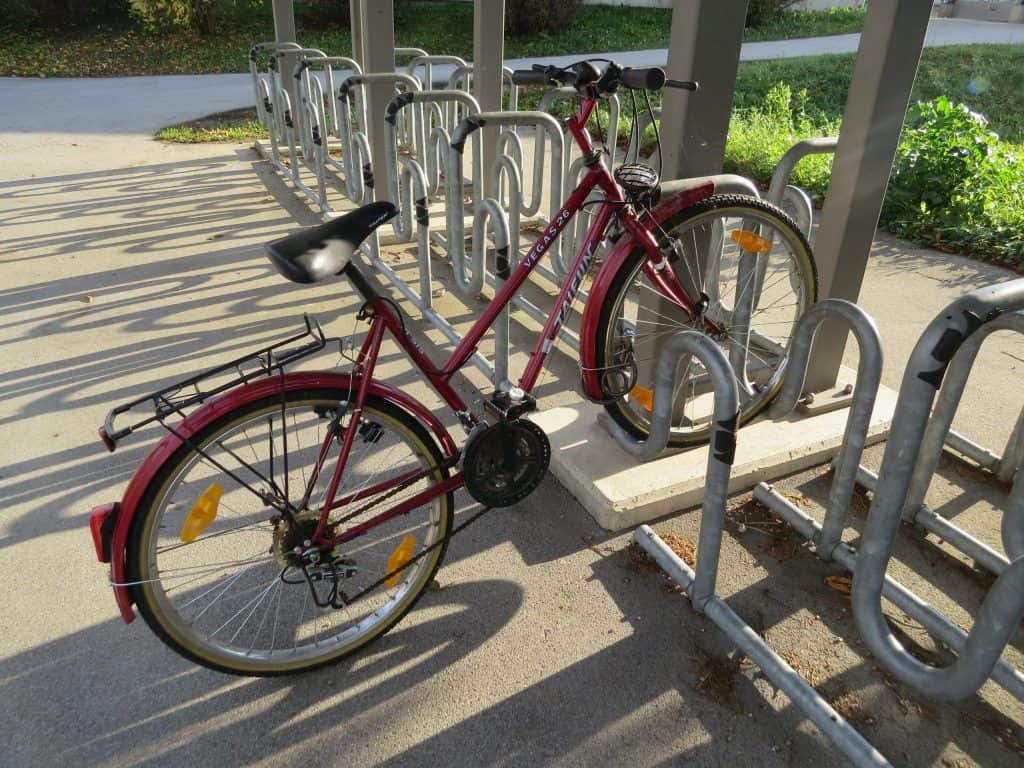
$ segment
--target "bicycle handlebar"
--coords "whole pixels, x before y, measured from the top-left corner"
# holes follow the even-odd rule
[[[650,68],[624,68],[619,75],[619,80],[624,87],[637,90],[645,90],[656,91],[661,89],[666,83],[665,71],[658,67]]]
[[[699,90],[697,82],[666,79],[665,71],[661,67],[639,68],[622,68],[610,61],[602,73],[589,61],[582,61],[565,67],[538,64],[527,70],[515,70],[512,74],[512,83],[522,86],[543,85],[571,85],[583,93],[589,89],[589,96],[594,97],[594,86],[598,93],[605,95],[613,93],[620,86],[633,90],[643,90],[656,91],[666,87],[678,88],[693,91]]]
[[[550,84],[551,80],[545,71],[521,70],[514,70],[511,78],[514,85],[521,86],[544,85]]]

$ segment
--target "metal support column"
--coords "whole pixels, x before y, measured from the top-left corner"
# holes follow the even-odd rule
[[[839,137],[830,184],[815,245],[822,296],[857,301],[922,50],[932,4],[931,0],[909,0],[905,2],[869,3]],[[849,332],[845,327],[829,322],[820,329],[805,384],[806,391],[821,391],[835,384]]]
[[[393,0],[359,0],[360,10],[361,64],[365,73],[370,74],[384,73],[391,74],[395,72]],[[383,180],[386,166],[386,156],[388,137],[388,125],[384,118],[387,105],[394,95],[394,86],[388,82],[367,84],[366,89],[366,118],[371,157],[371,166],[374,179],[380,179],[380,183],[367,179],[368,186],[372,184],[372,199],[376,200],[386,196],[386,185]]]
[[[502,82],[504,22],[504,0],[475,0],[474,7],[473,39],[474,43],[472,92],[480,106],[481,113],[502,111]],[[483,171],[486,178],[491,179],[491,171],[496,157],[497,129],[484,127],[480,139],[483,143]],[[489,197],[496,197],[496,190],[488,189],[485,194]]]
[[[297,43],[294,13],[293,0],[272,0],[272,10],[276,43]],[[298,81],[293,76],[298,57],[294,54],[284,53],[280,61],[280,82],[286,91],[292,110],[296,112],[299,110],[298,87]]]
[[[357,0],[349,3],[350,11],[350,27],[351,39],[352,59],[358,63],[361,69],[365,71],[365,67],[362,46],[362,28],[361,3]]]
[[[666,89],[663,93],[661,120],[662,157],[662,179],[672,180],[720,173],[724,161],[726,140],[731,112],[748,0],[676,0],[673,9],[666,72],[669,78],[699,81],[700,89],[694,93],[678,89]],[[650,294],[642,299],[643,310],[685,326],[686,314],[674,303]],[[640,375],[646,379],[651,374],[667,338],[656,341],[653,359],[639,361]],[[692,291],[700,291],[699,286],[691,286]]]
[[[473,41],[474,45],[472,92],[479,104],[482,112],[500,112],[502,108],[504,22],[505,0],[474,0]],[[482,181],[485,185],[484,198],[494,199],[498,197],[498,174],[493,171],[497,157],[498,127],[484,127],[474,140],[482,143]],[[494,361],[494,384],[498,389],[508,386],[508,350],[510,307],[505,307],[493,324],[495,348]],[[509,244],[497,256],[496,273],[502,284],[509,273],[509,248],[519,253],[519,231],[508,232]],[[489,250],[490,242],[482,246]],[[491,260],[485,257],[484,264]]]
[[[679,89],[666,89],[663,95],[661,133],[663,145],[663,179],[674,179],[720,173],[723,162],[748,0],[676,0],[672,16],[667,71],[668,78],[699,81],[700,91],[693,93]]]

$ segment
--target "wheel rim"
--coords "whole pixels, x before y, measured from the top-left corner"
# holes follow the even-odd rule
[[[185,652],[214,665],[247,671],[270,672],[307,667],[345,655],[383,633],[401,617],[424,588],[441,556],[441,546],[403,570],[396,583],[384,585],[352,604],[338,610],[317,608],[308,582],[299,569],[287,567],[280,522],[272,523],[275,512],[224,470],[247,482],[261,469],[260,489],[269,488],[270,452],[274,450],[274,483],[284,485],[280,406],[269,405],[212,434],[201,446],[221,467],[193,452],[166,480],[152,502],[154,509],[142,531],[139,576],[152,618]],[[450,513],[444,496],[378,526],[365,535],[335,548],[330,556],[352,564],[332,566],[348,575],[336,580],[349,597],[389,573],[388,562],[400,543],[413,535],[417,553],[446,535]],[[364,417],[384,430],[375,442],[357,437],[338,497],[374,486],[388,478],[435,463],[420,437],[389,414],[367,406]],[[289,499],[297,505],[310,478],[312,462],[326,432],[335,400],[307,400],[289,403],[284,416],[288,425]],[[437,472],[373,506],[380,493],[331,512],[331,521],[356,514],[345,526],[354,526],[440,479]],[[181,531],[198,500],[215,482],[224,488],[215,519],[191,544],[180,541]],[[328,460],[323,476],[317,479],[304,519],[315,518],[333,466]],[[328,596],[332,580],[326,567],[321,574],[320,598]]]
[[[740,390],[741,421],[751,418],[769,402],[781,384],[795,324],[813,300],[813,277],[808,274],[807,248],[799,236],[767,212],[743,207],[719,207],[686,220],[669,233],[678,241],[673,253],[673,268],[689,295],[707,295],[707,316],[726,331],[717,341],[743,376],[737,378]],[[612,312],[604,353],[609,368],[621,363],[631,353],[638,367],[636,386],[615,407],[639,433],[649,433],[650,401],[659,344],[681,330],[705,330],[701,324],[688,321],[683,310],[664,299],[643,274],[643,260],[639,260],[617,297]],[[676,442],[697,442],[709,435],[712,415],[712,389],[706,369],[694,358],[684,358],[680,363],[671,436]],[[734,355],[743,342],[742,324],[736,326],[737,295],[755,286],[761,286],[751,316],[746,365]],[[768,242],[770,249],[764,255],[740,247],[754,242],[743,233],[756,233],[760,239],[751,247],[758,248]],[[696,258],[702,252],[711,255],[706,259]],[[748,277],[739,281],[742,267]]]

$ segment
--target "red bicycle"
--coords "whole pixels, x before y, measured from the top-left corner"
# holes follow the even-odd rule
[[[791,330],[803,311],[816,300],[816,274],[810,248],[795,224],[778,209],[754,198],[718,195],[708,179],[678,184],[672,195],[663,195],[655,170],[635,163],[608,170],[605,148],[596,148],[586,127],[599,101],[620,88],[646,92],[666,85],[661,69],[622,69],[610,61],[602,72],[588,61],[566,68],[546,67],[514,74],[518,84],[572,84],[582,96],[579,111],[566,122],[589,168],[581,183],[518,265],[498,264],[504,285],[447,360],[439,366],[420,347],[399,306],[369,278],[356,249],[372,231],[397,213],[392,203],[378,202],[268,245],[274,267],[291,280],[308,284],[344,274],[365,300],[357,316],[370,325],[348,371],[288,372],[288,364],[323,349],[329,341],[310,319],[302,334],[113,409],[100,433],[110,451],[124,436],[158,421],[168,432],[136,472],[120,502],[94,509],[90,523],[99,560],[110,563],[115,597],[125,621],[132,621],[136,605],[152,629],[174,650],[205,666],[239,674],[284,675],[336,661],[384,634],[403,617],[432,581],[452,534],[491,507],[509,506],[526,497],[543,479],[551,453],[545,433],[525,416],[537,406],[530,393],[601,243],[608,243],[581,316],[582,392],[640,438],[650,428],[653,364],[660,340],[682,329],[698,329],[725,347],[741,392],[741,423],[764,407],[780,387]],[[488,395],[475,413],[450,385],[483,336],[575,213],[594,204],[597,212],[519,382]],[[461,449],[436,416],[418,401],[373,375],[385,333],[389,333],[456,415],[468,435]],[[706,372],[691,358],[681,361],[671,436],[676,446],[706,439],[711,416],[711,392]],[[454,529],[454,492],[462,486],[484,507]],[[483,120],[464,121],[452,142],[463,141]],[[153,406],[151,415],[137,416],[142,405]],[[695,83],[667,83],[694,90]]]

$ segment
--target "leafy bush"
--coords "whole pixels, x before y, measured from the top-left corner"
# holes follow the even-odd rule
[[[879,224],[901,237],[929,246],[1014,265],[1024,265],[1024,164],[1018,156],[1020,148],[1000,140],[983,116],[944,97],[920,103],[910,112],[899,146]],[[771,85],[760,104],[736,107],[727,139],[725,170],[749,176],[765,186],[777,162],[791,145],[801,138],[838,134],[840,121],[808,107],[808,94],[804,89],[794,94],[789,86],[781,82]],[[832,161],[831,155],[813,155],[802,160],[793,172],[792,182],[806,189],[820,203],[827,191]]]
[[[350,27],[351,21],[349,0],[297,0],[294,4],[294,12],[297,24],[312,27],[322,28],[327,27]]]
[[[170,30],[184,30],[207,34],[214,32],[224,21],[236,19],[247,12],[262,9],[263,3],[259,0],[130,0],[131,13],[143,24],[148,31],[155,32]]]
[[[88,23],[126,15],[129,0],[0,0],[0,22],[15,27],[45,27],[49,29],[76,28]]]
[[[747,7],[746,18],[746,27],[756,27],[764,25],[777,14],[795,4],[798,0],[749,0]]]
[[[505,7],[505,33],[513,35],[556,33],[565,30],[572,22],[582,4],[582,0],[507,0]]]
[[[884,226],[900,236],[944,249],[995,255],[999,260],[1024,265],[1024,170],[1011,147],[1001,142],[998,135],[989,129],[987,119],[962,104],[954,104],[944,96],[932,101],[917,103],[903,132],[881,217]]]
[[[801,139],[838,134],[839,121],[808,113],[808,92],[802,89],[794,95],[789,85],[779,82],[769,89],[761,105],[734,109],[727,139],[724,170],[749,176],[762,184],[767,184],[777,162],[792,145]],[[791,178],[791,182],[805,188],[815,200],[821,201],[827,191],[832,163],[832,155],[812,155],[804,159],[797,165]]]

